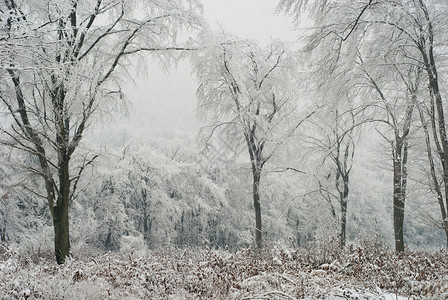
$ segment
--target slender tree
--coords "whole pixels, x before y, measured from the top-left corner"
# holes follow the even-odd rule
[[[213,134],[218,132],[223,135],[230,132],[236,132],[231,143],[237,148],[240,141],[244,141],[249,156],[252,173],[252,192],[256,223],[255,228],[255,243],[258,248],[262,247],[262,223],[260,187],[263,168],[272,157],[276,151],[312,113],[298,121],[297,116],[297,101],[295,92],[298,84],[295,69],[298,64],[294,55],[288,50],[287,46],[277,41],[272,42],[263,49],[253,42],[236,39],[221,35],[207,38],[214,43],[199,54],[195,61],[195,70],[200,85],[197,93],[200,111],[209,121],[204,129],[208,132],[206,140],[206,146]]]
[[[332,215],[335,219],[335,223],[339,228],[339,245],[342,249],[346,243],[347,219],[347,213],[350,189],[350,174],[352,170],[356,146],[356,138],[359,132],[360,122],[352,102],[348,98],[346,102],[340,101],[338,106],[333,109],[327,110],[313,119],[313,130],[307,138],[307,144],[314,153],[318,153],[317,163],[319,166],[317,174],[313,174],[318,183],[318,192],[321,197],[329,203]],[[339,209],[335,208],[334,202],[335,200]]]
[[[375,121],[385,125],[384,131],[379,128],[378,131],[391,147],[393,172],[393,212],[394,226],[395,248],[398,252],[404,251],[405,247],[404,238],[404,222],[408,175],[407,166],[409,151],[409,142],[411,134],[411,126],[416,123],[413,114],[417,101],[417,95],[421,78],[421,69],[411,65],[406,73],[402,72],[397,65],[388,64],[389,68],[393,69],[393,74],[398,75],[399,79],[391,80],[391,76],[383,76],[388,73],[382,70],[382,77],[381,81],[384,86],[365,69],[364,70],[367,81],[373,90],[375,90],[379,98],[379,102],[376,107],[385,113],[376,111]],[[390,130],[391,134],[386,133]],[[392,89],[390,85],[395,86]],[[384,114],[384,118],[380,117]]]
[[[446,22],[439,20],[437,15],[448,13],[448,7],[447,2],[436,1],[427,5],[425,0],[416,0],[414,3],[416,10],[415,16],[410,20],[414,22],[415,32],[413,41],[420,54],[417,58],[423,67],[427,75],[426,80],[428,84],[429,94],[429,114],[433,136],[433,142],[437,150],[439,160],[442,166],[442,178],[445,201],[438,195],[438,200],[440,207],[442,223],[446,236],[446,242],[448,248],[448,146],[447,125],[445,119],[444,105],[446,105],[441,88],[442,81],[438,74],[438,70],[440,58],[437,54],[435,48],[440,44],[444,44],[446,36],[436,35],[435,30],[439,33],[446,32]],[[410,34],[405,27],[398,27],[400,31],[408,35]],[[408,14],[411,8],[404,7],[403,14]],[[436,4],[439,11],[436,12]],[[432,168],[432,161],[429,166]],[[431,156],[428,151],[429,159]],[[437,26],[436,30],[433,26]]]
[[[404,111],[404,123],[398,125],[397,119],[391,121],[395,137],[391,139],[394,159],[394,215],[396,247],[398,252],[404,250],[403,237],[404,199],[407,181],[406,165],[408,149],[407,142],[410,126],[409,121],[415,108],[417,85],[415,74],[423,70],[425,76],[421,77],[421,86],[426,86],[426,101],[418,101],[425,106],[420,111],[422,120],[428,120],[430,125],[423,124],[432,140],[427,141],[430,173],[438,177],[434,168],[437,159],[442,168],[440,176],[442,185],[436,184],[436,179],[430,179],[433,184],[432,190],[439,190],[437,196],[442,218],[442,225],[448,237],[448,201],[448,141],[447,137],[442,82],[437,70],[446,67],[437,47],[446,43],[446,23],[443,17],[448,10],[447,1],[433,0],[367,0],[355,2],[344,0],[313,2],[302,0],[280,0],[278,11],[285,11],[293,16],[297,25],[305,10],[309,12],[317,28],[308,43],[309,47],[314,48],[318,45],[327,44],[327,56],[333,61],[339,61],[341,54],[340,47],[361,30],[366,37],[358,42],[355,50],[363,52],[370,62],[376,61],[381,72],[389,74],[388,80],[402,87],[400,93],[407,95],[409,103]],[[381,102],[390,97],[390,92],[385,92],[369,69],[367,76],[367,82],[378,94]],[[405,69],[410,67],[414,69],[412,77],[407,75]],[[432,154],[431,146],[436,148],[437,157]],[[391,109],[386,106],[389,119]],[[380,57],[389,59],[378,61]],[[337,46],[332,48],[328,45]]]
[[[334,148],[331,152],[330,155],[335,167],[335,186],[339,196],[340,212],[340,246],[341,248],[345,247],[346,241],[347,211],[349,196],[350,175],[353,165],[353,160],[356,146],[354,138],[354,129],[355,119],[353,111],[349,111],[346,113],[348,116],[348,121],[345,117],[345,125],[341,118],[336,110],[336,123],[333,132],[333,136],[336,138]]]
[[[408,103],[404,120],[409,119],[416,104],[423,105],[426,109],[419,108],[421,120],[425,121],[426,117],[421,114],[425,110],[431,125],[432,137],[431,143],[435,148],[438,155],[438,161],[441,167],[441,186],[433,180],[430,181],[435,185],[430,189],[436,192],[442,218],[441,222],[448,240],[448,223],[447,219],[448,197],[448,145],[444,107],[444,98],[441,86],[443,82],[438,74],[438,70],[446,65],[436,50],[437,46],[446,43],[446,24],[440,16],[447,14],[448,6],[445,1],[431,0],[404,0],[400,1],[385,1],[379,2],[369,8],[363,21],[367,24],[371,24],[371,30],[374,40],[383,41],[383,53],[388,57],[392,52],[396,55],[393,60],[396,77],[404,81],[402,92],[407,93]],[[395,160],[394,167],[396,178],[394,195],[401,198],[406,187],[406,180],[398,180],[407,176],[406,169],[399,170],[399,166],[406,162],[406,152],[398,153],[401,149],[405,152],[409,124],[405,121],[402,126],[402,135],[396,133],[395,144]],[[434,159],[431,149],[427,147],[429,160],[428,167],[433,171],[427,172],[433,175]],[[420,80],[420,86],[426,87],[425,93],[418,96],[425,99],[417,102],[417,94]],[[399,206],[399,210],[404,209],[404,203],[398,199],[394,199]],[[383,35],[377,32],[389,32],[389,39],[385,39]],[[398,223],[402,223],[402,217],[394,217]],[[399,244],[397,250],[403,250],[403,245]],[[427,131],[428,127],[425,123],[422,128]],[[403,70],[403,65],[408,67],[409,71]],[[422,71],[422,76],[418,75]]]

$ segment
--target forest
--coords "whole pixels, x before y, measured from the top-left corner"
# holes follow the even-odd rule
[[[243,37],[212,24],[207,17],[207,0],[24,0],[1,0],[0,11],[0,299],[51,299],[373,299],[440,299],[448,297],[448,186],[447,81],[448,3],[443,0],[277,0],[270,14],[287,18],[296,38],[293,42],[274,37],[268,42]],[[149,127],[130,138],[122,138],[114,125],[130,108],[143,109],[125,91],[126,82],[151,71],[155,63],[167,74],[181,64],[188,64],[194,83],[196,113],[201,126],[194,137],[181,133],[152,139]],[[93,136],[101,128],[110,128],[99,142]],[[162,117],[176,123],[177,113]],[[159,102],[155,95],[144,95]]]

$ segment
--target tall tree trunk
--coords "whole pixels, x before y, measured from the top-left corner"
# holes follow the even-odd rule
[[[405,205],[406,193],[407,173],[406,169],[407,157],[407,143],[400,138],[396,136],[395,145],[395,150],[393,154],[393,205],[394,227],[395,248],[396,252],[403,252],[405,247],[404,244],[404,225]]]
[[[150,237],[151,223],[149,212],[149,208],[150,204],[147,202],[149,202],[146,189],[142,189],[141,193],[143,205],[143,235],[145,242],[149,244]],[[150,181],[146,178],[144,178],[146,186],[148,185],[148,181]]]
[[[395,245],[395,249],[398,253],[404,251],[404,239],[403,232],[404,214],[405,204],[401,194],[401,188],[400,184],[401,178],[400,163],[395,158],[394,163],[394,175],[393,180],[394,184],[393,205],[394,233]]]
[[[434,66],[434,71],[435,75],[431,78],[430,83],[430,88],[434,96],[435,101],[438,120],[438,128],[440,137],[439,156],[442,165],[443,175],[443,184],[445,200],[445,205],[442,205],[441,205],[442,217],[442,222],[446,235],[447,240],[446,243],[448,249],[448,221],[447,217],[448,211],[448,137],[446,131],[446,125],[444,116],[443,103],[441,95],[439,90],[438,83],[437,74],[435,71],[435,64]],[[430,117],[435,118],[435,115]],[[443,204],[443,198],[442,200],[442,204]]]
[[[56,260],[58,264],[64,264],[65,260],[70,254],[69,229],[68,207],[66,208],[57,206],[55,209],[55,217],[53,218],[54,232],[55,237],[54,241],[55,249]]]
[[[262,159],[262,151],[264,147],[264,142],[257,144],[255,136],[256,128],[256,122],[252,127],[250,131],[245,133],[245,137],[248,148],[249,155],[251,160],[251,165],[253,177],[253,195],[255,215],[256,222],[255,231],[255,243],[257,248],[260,249],[262,248],[262,223],[261,214],[260,193],[259,191],[261,175],[261,171],[263,166],[266,161]]]
[[[350,152],[350,144],[346,144],[342,161],[340,158],[340,148],[342,144],[338,143],[337,148],[337,153],[334,159],[334,161],[337,167],[336,171],[335,184],[337,190],[339,194],[339,200],[341,213],[340,226],[340,237],[339,244],[340,248],[344,248],[346,243],[346,236],[347,214],[348,201],[349,189],[349,181],[351,169],[352,168],[348,166],[349,162]],[[353,159],[354,148],[352,148],[351,156]]]
[[[2,242],[6,242],[6,227],[2,227],[1,229],[0,227],[0,241]]]
[[[1,211],[2,219],[3,219],[3,223],[4,224],[0,225],[0,241],[2,242],[6,242],[6,224],[7,226],[6,219],[6,215],[4,211]],[[7,194],[0,199],[1,200],[7,200]]]
[[[340,243],[340,248],[344,248],[346,243],[346,235],[347,213],[348,200],[349,188],[349,179],[348,174],[345,176],[343,176],[344,186],[342,193],[340,193],[341,218],[341,222]]]
[[[66,258],[70,256],[69,226],[69,217],[68,210],[69,206],[70,190],[69,167],[69,161],[65,156],[60,163],[59,170],[59,194],[57,204],[54,208],[53,220],[55,239],[54,238],[56,260],[58,264],[63,264]]]
[[[438,73],[434,53],[434,36],[432,20],[429,12],[424,1],[419,1],[418,5],[423,12],[426,20],[425,29],[420,37],[417,47],[421,53],[425,70],[428,76],[428,84],[431,100],[431,112],[430,117],[433,133],[433,139],[438,152],[443,171],[443,182],[440,186],[436,181],[434,185],[437,189],[438,199],[441,210],[442,220],[443,227],[445,231],[447,239],[446,243],[448,248],[448,164],[448,138],[446,130],[446,124],[444,112],[444,105],[442,96],[439,88]],[[434,168],[432,157],[430,156],[431,172],[433,172]],[[428,155],[431,156],[430,147],[427,140],[427,145]],[[445,199],[443,199],[442,188],[443,185]],[[436,179],[435,173],[432,174],[433,180]]]
[[[434,190],[437,195],[438,202],[440,207],[442,219],[442,225],[444,229],[446,236],[446,243],[448,249],[448,223],[447,216],[443,199],[443,195],[441,189],[441,185],[437,177],[436,172],[431,146],[429,130],[422,111],[422,107],[418,107],[423,130],[425,134],[425,138],[427,154],[430,167],[430,176],[432,183],[432,190]]]
[[[262,229],[261,212],[260,197],[259,190],[261,170],[255,166],[253,168],[253,194],[254,206],[256,222],[255,233],[255,238],[256,246],[258,249],[262,248]]]
[[[150,237],[150,227],[151,227],[150,223],[149,216],[146,210],[145,210],[143,214],[143,237],[146,243],[149,243]]]
[[[446,132],[446,127],[443,108],[442,98],[438,89],[437,82],[431,84],[434,85],[433,90],[435,91],[435,95],[437,111],[439,122],[438,122],[440,138],[440,142],[442,146],[442,150],[439,156],[443,168],[443,182],[445,202],[443,206],[443,198],[439,202],[441,208],[442,221],[443,227],[445,231],[446,237],[446,244],[448,249],[448,185],[448,138]]]

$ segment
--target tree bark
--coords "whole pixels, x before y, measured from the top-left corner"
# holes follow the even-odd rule
[[[254,206],[256,222],[255,233],[255,237],[256,247],[259,249],[263,248],[262,247],[262,228],[261,211],[260,196],[259,192],[260,178],[261,172],[257,167],[253,168],[253,194]]]
[[[147,202],[149,202],[146,189],[142,189],[141,193],[143,205],[143,235],[145,242],[149,244],[150,238],[151,222],[149,212],[149,208],[150,204]],[[147,178],[144,178],[145,184],[147,187],[148,183],[148,182]]]
[[[69,162],[69,158],[65,157],[60,161],[59,172],[59,194],[57,202],[54,208],[53,220],[55,239],[54,241],[55,245],[55,250],[56,260],[58,264],[63,264],[66,258],[70,256],[69,226],[69,216],[68,212],[70,196]]]
[[[55,239],[54,240],[56,260],[58,264],[63,264],[68,256],[69,257],[70,253],[69,230],[69,226],[68,213],[63,212],[69,210],[62,207],[55,207],[55,217],[53,218],[54,230]]]
[[[340,248],[344,248],[346,243],[346,235],[347,213],[348,200],[349,188],[349,179],[348,174],[345,176],[343,176],[344,184],[344,188],[341,194],[340,195],[341,217],[341,223],[340,242]]]
[[[396,252],[403,252],[405,248],[404,241],[404,225],[405,203],[406,195],[407,173],[406,169],[407,157],[407,144],[400,138],[396,136],[395,145],[395,150],[393,154],[393,208],[394,228],[395,248]]]
[[[345,135],[341,137],[339,133],[340,125],[340,116],[338,110],[336,110],[336,114],[335,121],[336,121],[335,128],[333,132],[336,139],[336,147],[333,154],[333,161],[336,166],[335,186],[339,196],[340,211],[341,213],[340,223],[339,246],[341,249],[345,247],[346,243],[347,212],[349,191],[350,174],[352,166],[355,148],[352,135],[353,133],[353,128],[347,131],[346,130],[347,137],[344,142]],[[354,126],[355,120],[353,113],[351,115],[351,125]]]
[[[402,198],[401,191],[401,145],[396,143],[396,147],[393,159],[393,209],[394,229],[394,233],[395,249],[398,253],[404,251],[404,238],[403,233],[404,211],[404,202]]]
[[[6,219],[6,215],[4,211],[0,211],[3,220],[3,224],[0,225],[0,241],[2,242],[6,242],[6,224],[7,226]],[[0,200],[7,200],[7,194],[3,195]]]
[[[404,200],[401,195],[400,178],[400,174],[397,170],[400,166],[398,162],[394,160],[394,183],[393,206],[394,229],[395,247],[396,252],[404,252],[404,238],[403,233],[404,213],[405,205]]]
[[[0,241],[2,242],[6,242],[6,226],[4,226],[0,228]]]
[[[348,167],[349,155],[350,157],[349,145],[347,145],[344,151],[343,161],[340,160],[340,151],[341,143],[338,142],[337,147],[337,152],[334,161],[337,167],[335,181],[335,185],[339,195],[340,211],[341,211],[339,243],[340,248],[344,248],[346,243],[346,236],[347,214],[348,201],[349,189],[349,182],[351,167]],[[354,152],[354,148],[352,148],[352,158]],[[342,189],[341,186],[341,182],[342,184]]]

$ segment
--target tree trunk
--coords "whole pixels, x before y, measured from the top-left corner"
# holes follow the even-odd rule
[[[344,248],[346,243],[346,227],[347,221],[346,223],[347,217],[347,207],[348,203],[349,185],[349,180],[348,175],[343,177],[344,179],[344,189],[342,194],[340,194],[341,215],[341,222],[340,243],[340,248]]]
[[[0,228],[0,241],[2,242],[6,242],[6,227],[2,227],[4,228]]]
[[[150,222],[149,217],[146,211],[145,210],[143,217],[143,234],[144,240],[148,243],[149,243],[150,237]]]
[[[404,223],[405,203],[406,173],[405,168],[407,152],[407,148],[400,139],[397,139],[395,145],[395,151],[393,161],[393,208],[394,230],[395,248],[396,252],[403,252],[405,247],[404,246]]]
[[[4,212],[2,210],[1,214],[2,214],[3,223],[0,228],[0,241],[2,242],[6,242],[6,216]],[[5,197],[4,195],[1,200],[3,200],[3,197]]]
[[[253,194],[254,206],[256,222],[255,235],[256,248],[261,249],[262,247],[262,229],[261,212],[260,197],[259,192],[260,178],[261,172],[257,167],[253,168]]]
[[[393,206],[394,224],[395,249],[398,252],[403,252],[404,250],[404,238],[403,234],[404,212],[404,201],[401,200],[401,197],[394,195],[393,203],[394,207]]]
[[[341,223],[340,242],[340,248],[344,248],[346,243],[346,220],[347,204],[347,200],[345,199],[341,201]]]
[[[448,229],[445,223],[447,222],[444,222],[444,230],[446,237],[446,247],[448,250]]]
[[[68,211],[70,194],[69,163],[67,158],[65,158],[60,162],[59,171],[59,177],[60,183],[59,191],[60,193],[58,197],[57,204],[54,208],[53,222],[54,228],[55,240],[54,238],[56,260],[58,264],[63,264],[66,258],[70,256],[69,226],[69,216]]]
[[[58,264],[64,264],[65,260],[70,254],[69,229],[68,210],[58,206],[59,207],[55,207],[55,217],[53,218],[54,232],[55,237],[54,239],[56,260]]]
[[[146,189],[142,189],[141,193],[143,204],[143,235],[145,242],[149,244],[150,238],[151,222],[149,212],[149,208],[150,204],[147,202],[149,202]],[[148,183],[148,179],[147,181],[145,177],[145,182],[146,186]]]

